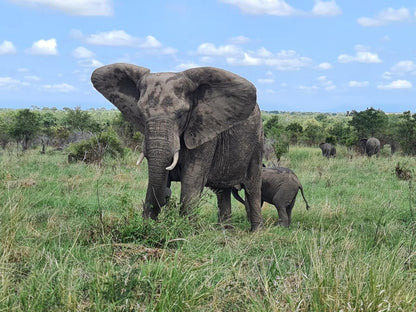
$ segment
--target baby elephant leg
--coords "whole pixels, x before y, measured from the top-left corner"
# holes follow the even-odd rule
[[[291,212],[295,202],[295,198],[292,197],[288,198],[287,196],[287,192],[283,192],[282,190],[279,190],[275,195],[273,198],[273,204],[276,208],[278,213],[279,219],[277,223],[277,225],[283,226],[288,228],[291,222]]]
[[[277,201],[273,201],[273,203],[277,210],[279,219],[277,223],[277,225],[287,227],[289,226],[289,219],[286,208],[281,202]]]
[[[288,226],[290,226],[291,222],[291,216],[292,210],[295,204],[296,194],[295,196],[290,204],[287,208],[286,210],[288,218]]]

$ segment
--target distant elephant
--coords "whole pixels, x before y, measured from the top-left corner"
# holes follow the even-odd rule
[[[328,158],[332,157],[336,157],[336,149],[332,144],[328,143],[320,143],[319,146],[322,152],[322,155]]]
[[[147,192],[143,208],[143,217],[156,219],[162,206],[166,205],[166,187],[168,179],[168,173],[176,167],[180,168],[181,176],[180,215],[189,215],[205,185],[216,190],[220,222],[231,218],[231,188],[237,184],[242,184],[245,190],[252,232],[262,226],[263,222],[261,214],[261,172],[263,141],[263,131],[260,110],[256,100],[256,89],[253,84],[241,77],[225,70],[209,67],[194,68],[180,72],[150,73],[149,69],[131,64],[116,63],[96,69],[92,74],[91,80],[95,88],[120,110],[124,117],[128,121],[145,136],[144,143],[144,153],[140,158],[146,157],[149,175]]]
[[[380,150],[380,141],[376,138],[372,137],[370,138],[364,138],[360,139],[360,145],[363,151],[364,152],[370,157],[374,155],[378,156],[378,154]]]
[[[309,211],[310,207],[304,195],[303,188],[297,176],[291,169],[283,167],[269,168],[263,167],[262,172],[261,203],[266,202],[275,206],[279,216],[278,224],[287,227],[291,224],[291,214],[298,191],[300,190],[303,198],[306,204],[306,209]],[[238,186],[235,186],[232,191],[233,196],[239,201],[244,204],[244,200],[238,195]]]

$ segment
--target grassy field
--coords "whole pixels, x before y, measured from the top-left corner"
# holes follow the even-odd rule
[[[263,209],[266,227],[251,235],[243,206],[233,200],[233,229],[224,230],[216,224],[216,199],[208,189],[203,195],[192,219],[178,217],[179,186],[175,183],[173,200],[163,211],[158,222],[141,219],[141,207],[147,184],[146,166],[135,167],[136,155],[129,155],[121,160],[105,160],[102,168],[81,163],[67,164],[66,153],[52,152],[42,155],[36,149],[21,155],[18,151],[0,151],[0,311],[416,311],[416,194],[412,182],[400,180],[394,175],[397,164],[406,169],[416,168],[416,159],[398,156],[367,159],[339,147],[337,159],[325,159],[318,148],[291,147],[289,154],[282,161],[282,165],[294,169],[303,185],[311,210],[307,211],[300,195],[293,212],[292,226],[288,229],[273,226],[278,217],[274,207],[266,204]]]

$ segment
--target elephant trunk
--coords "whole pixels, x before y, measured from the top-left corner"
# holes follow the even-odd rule
[[[148,164],[148,177],[149,175],[148,186],[144,205],[143,216],[146,218],[156,219],[160,211],[161,207],[165,205],[167,200],[168,195],[166,189],[168,178],[168,170],[165,168],[172,166],[174,155],[179,149],[179,136],[174,134],[176,128],[172,120],[166,119],[152,119],[146,124],[145,143],[145,151]]]

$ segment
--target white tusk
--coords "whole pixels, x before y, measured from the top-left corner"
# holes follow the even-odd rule
[[[166,167],[166,170],[170,171],[174,169],[178,161],[179,157],[179,151],[176,151],[174,155],[172,164],[170,166]]]
[[[137,166],[139,166],[143,160],[144,158],[144,153],[140,153],[139,157],[136,163]]]

